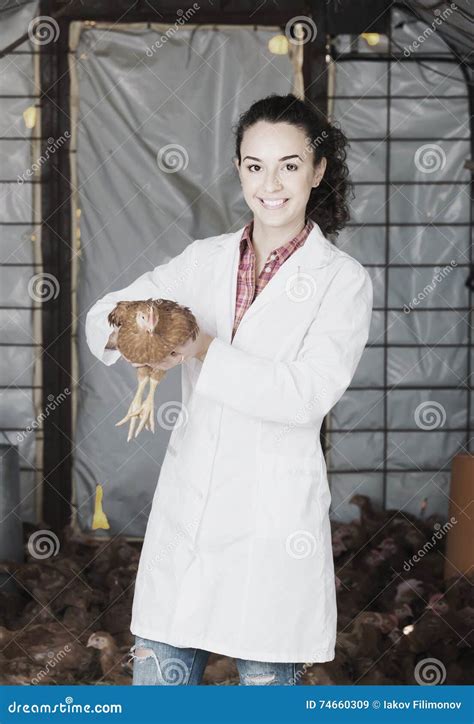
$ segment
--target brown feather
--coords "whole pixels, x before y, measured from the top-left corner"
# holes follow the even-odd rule
[[[159,363],[177,347],[197,338],[199,329],[196,319],[188,307],[182,306],[171,300],[161,299],[155,300],[149,299],[144,301],[126,302],[119,302],[115,308],[109,315],[109,323],[119,326],[117,338],[117,347],[125,359],[132,363],[139,364],[150,364]],[[137,316],[139,312],[148,314],[151,305],[157,320],[152,335],[138,325]]]
[[[117,327],[121,326],[126,318],[126,312],[129,307],[133,303],[122,301],[120,301],[108,316],[108,320],[109,324]]]

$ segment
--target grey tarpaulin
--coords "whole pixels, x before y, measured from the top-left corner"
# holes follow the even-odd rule
[[[232,126],[253,101],[272,92],[287,93],[294,88],[294,70],[288,55],[273,55],[267,43],[280,29],[231,26],[186,26],[157,46],[167,26],[88,27],[74,22],[71,32],[72,62],[72,107],[77,117],[77,177],[81,235],[77,307],[79,385],[75,439],[74,489],[80,527],[90,531],[95,485],[100,482],[104,487],[103,505],[114,533],[143,536],[153,493],[170,431],[159,427],[154,436],[146,430],[136,441],[126,442],[126,429],[114,426],[127,410],[136,382],[136,374],[125,361],[108,368],[92,356],[85,341],[83,319],[93,303],[109,291],[122,288],[144,272],[178,254],[191,240],[238,229],[250,218],[232,162],[233,146]],[[179,372],[174,369],[157,389],[156,409],[167,403],[170,428],[180,399]],[[169,144],[178,144],[177,155],[184,159],[184,170],[174,173],[162,172],[157,163],[158,151]]]
[[[349,519],[358,512],[348,501],[354,491],[365,494],[383,504],[383,462],[387,456],[386,507],[419,513],[422,500],[428,498],[427,513],[447,513],[451,459],[456,452],[467,452],[461,447],[465,439],[468,405],[468,311],[469,292],[465,284],[469,260],[469,172],[462,167],[470,155],[469,144],[470,134],[467,89],[461,71],[438,31],[428,33],[418,52],[448,55],[445,62],[431,60],[423,66],[416,62],[392,62],[390,80],[387,61],[339,61],[336,67],[336,96],[353,96],[335,99],[333,114],[349,137],[362,140],[353,141],[348,161],[353,180],[359,182],[352,205],[353,221],[368,226],[345,228],[336,243],[369,267],[374,285],[374,308],[402,308],[417,299],[407,311],[374,311],[369,344],[399,344],[407,347],[388,347],[385,366],[383,346],[366,347],[351,387],[330,414],[330,427],[345,431],[330,433],[329,463],[333,518]],[[393,52],[403,53],[428,26],[397,10],[392,16]],[[392,138],[389,151],[388,186],[371,183],[386,180],[388,130]],[[339,53],[349,49],[350,37],[340,36],[337,40]],[[426,172],[421,154],[417,165],[414,155],[425,146]],[[384,404],[387,417],[387,448],[384,452]],[[388,395],[378,388],[384,384],[384,368],[387,374]],[[361,37],[358,45],[370,54],[371,49]],[[428,96],[424,99],[399,98],[395,96]],[[390,226],[387,232],[384,226],[387,218]],[[409,186],[403,181],[417,181]]]

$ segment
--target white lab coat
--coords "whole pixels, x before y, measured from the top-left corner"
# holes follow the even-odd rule
[[[360,263],[328,241],[315,224],[304,245],[285,261],[245,314],[231,343],[240,244],[243,230],[194,241],[180,255],[146,273],[125,289],[105,295],[87,314],[86,335],[92,353],[109,366],[121,356],[117,350],[103,350],[110,332],[106,317],[117,301],[166,297],[191,308],[203,330],[215,336],[203,363],[193,358],[182,365],[183,424],[173,430],[159,476],[147,527],[136,580],[131,625],[132,634],[181,647],[194,647],[234,657],[267,662],[322,662],[334,659],[337,615],[329,516],[330,495],[319,433],[323,419],[349,385],[368,338],[373,292],[369,274]]]

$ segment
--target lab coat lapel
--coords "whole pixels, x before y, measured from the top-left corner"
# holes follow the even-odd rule
[[[245,226],[236,232],[224,235],[220,247],[215,264],[213,277],[214,283],[214,307],[216,312],[217,332],[218,337],[229,344],[231,340],[235,308],[235,302],[237,282],[237,273],[239,262],[239,252],[240,242]]]
[[[245,325],[274,299],[283,294],[291,294],[292,285],[297,284],[299,275],[308,274],[310,270],[326,266],[330,261],[334,253],[334,247],[323,235],[319,226],[315,224],[304,244],[300,247],[289,257],[257,296],[241,320],[236,336],[244,325]],[[240,242],[245,226],[238,231],[225,236],[222,241],[214,270],[214,296],[217,324],[218,337],[230,344],[235,313],[237,274],[240,257]]]

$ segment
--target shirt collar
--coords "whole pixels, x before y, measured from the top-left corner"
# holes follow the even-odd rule
[[[302,245],[314,226],[314,222],[309,218],[308,218],[305,226],[297,235],[287,242],[272,251],[271,253],[276,255],[276,259],[284,260],[298,247]],[[244,227],[240,243],[241,253],[247,245],[253,252],[252,236],[254,222],[253,220]]]

